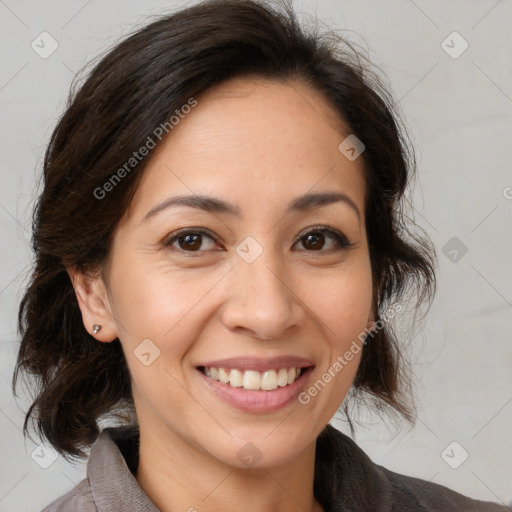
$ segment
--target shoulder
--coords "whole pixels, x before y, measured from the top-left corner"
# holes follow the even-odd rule
[[[470,498],[446,487],[438,484],[417,478],[404,475],[393,472],[381,466],[376,466],[381,470],[391,486],[394,506],[392,510],[395,511],[407,510],[400,507],[401,502],[405,503],[416,502],[419,510],[427,512],[433,511],[494,512],[512,512],[512,507],[490,502]]]
[[[317,443],[317,459],[315,477],[315,493],[328,510],[351,510],[375,512],[512,512],[512,507],[470,498],[441,485],[417,478],[396,473],[382,466],[375,464],[361,448],[349,437],[333,427],[329,424],[319,437]]]
[[[138,483],[134,474],[138,459],[138,428],[135,424],[119,427],[110,427],[103,429],[92,447],[87,464],[87,477],[67,493],[48,505],[42,512],[110,512],[114,510],[148,512],[158,512],[157,508]]]
[[[95,505],[88,479],[86,477],[68,492],[54,501],[44,508],[41,512],[97,512],[97,508]]]

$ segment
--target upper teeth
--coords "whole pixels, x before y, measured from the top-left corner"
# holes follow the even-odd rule
[[[288,368],[274,369],[263,372],[251,370],[242,371],[235,369],[228,369],[212,367],[204,367],[203,372],[208,376],[213,379],[232,386],[233,387],[242,387],[249,390],[273,390],[293,383],[300,375],[301,368]]]

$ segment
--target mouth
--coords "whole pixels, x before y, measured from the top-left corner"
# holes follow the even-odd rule
[[[280,362],[276,360],[270,364],[259,361],[237,360],[223,361],[221,366],[220,362],[214,364],[210,363],[196,367],[201,380],[214,395],[238,409],[255,413],[269,413],[285,407],[294,401],[305,386],[308,377],[315,367],[308,361],[289,358]]]
[[[211,379],[227,385],[234,388],[242,388],[246,390],[251,390],[272,391],[292,384],[299,379],[302,373],[306,368],[299,367],[281,368],[272,369],[262,372],[254,370],[246,370],[232,369],[213,366],[209,367],[202,366],[197,368],[205,375]]]

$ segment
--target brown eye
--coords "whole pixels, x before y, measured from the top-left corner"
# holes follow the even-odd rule
[[[189,234],[181,236],[177,239],[179,245],[181,249],[189,250],[189,249],[194,251],[199,249],[202,244],[202,234]]]
[[[317,233],[311,233],[305,236],[303,240],[303,246],[309,249],[315,250],[319,250],[323,248],[325,242],[325,238],[323,234],[319,232]]]
[[[205,232],[200,230],[194,231],[188,230],[190,231],[183,231],[173,236],[164,242],[164,246],[171,246],[176,249],[187,252],[201,252],[212,248],[212,243],[215,244],[213,238]],[[212,242],[206,244],[206,248],[204,248],[204,239],[210,240]]]
[[[330,229],[323,228],[321,229],[313,229],[308,232],[299,240],[304,248],[309,251],[321,251],[325,248],[326,240],[334,240],[334,247],[330,247],[322,252],[326,252],[330,250],[339,250],[353,245],[345,237],[339,233]]]
[[[301,242],[303,248],[309,252],[328,252],[342,250],[353,245],[349,242],[345,236],[338,232],[324,227],[311,229],[300,237],[297,243]],[[217,244],[212,236],[202,229],[193,230],[189,229],[172,234],[163,244],[165,247],[169,247],[179,252],[198,253],[214,249]]]

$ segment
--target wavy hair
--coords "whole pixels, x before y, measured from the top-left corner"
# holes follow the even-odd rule
[[[19,307],[18,323],[21,339],[12,384],[14,395],[20,371],[28,378],[35,392],[22,429],[26,435],[29,417],[36,421],[39,436],[46,438],[62,456],[82,458],[99,434],[99,419],[117,417],[125,421],[134,414],[130,376],[119,338],[110,343],[100,343],[85,330],[67,266],[86,272],[98,271],[107,260],[116,227],[132,198],[151,155],[139,163],[109,193],[108,200],[96,200],[95,192],[146,142],[148,137],[191,97],[196,97],[213,86],[235,77],[255,77],[283,81],[298,80],[321,92],[365,147],[363,155],[366,180],[366,225],[374,288],[374,305],[376,313],[404,298],[404,294],[417,306],[431,302],[435,289],[435,251],[427,236],[410,227],[404,207],[405,193],[415,173],[414,153],[394,101],[376,70],[364,53],[336,32],[302,27],[289,3],[246,0],[211,0],[162,16],[124,38],[99,59],[81,84],[74,80],[66,109],[52,133],[44,158],[43,187],[34,210],[32,244],[36,264]],[[357,395],[365,395],[377,409],[392,409],[413,423],[414,413],[402,347],[387,323],[365,344],[353,386]]]

